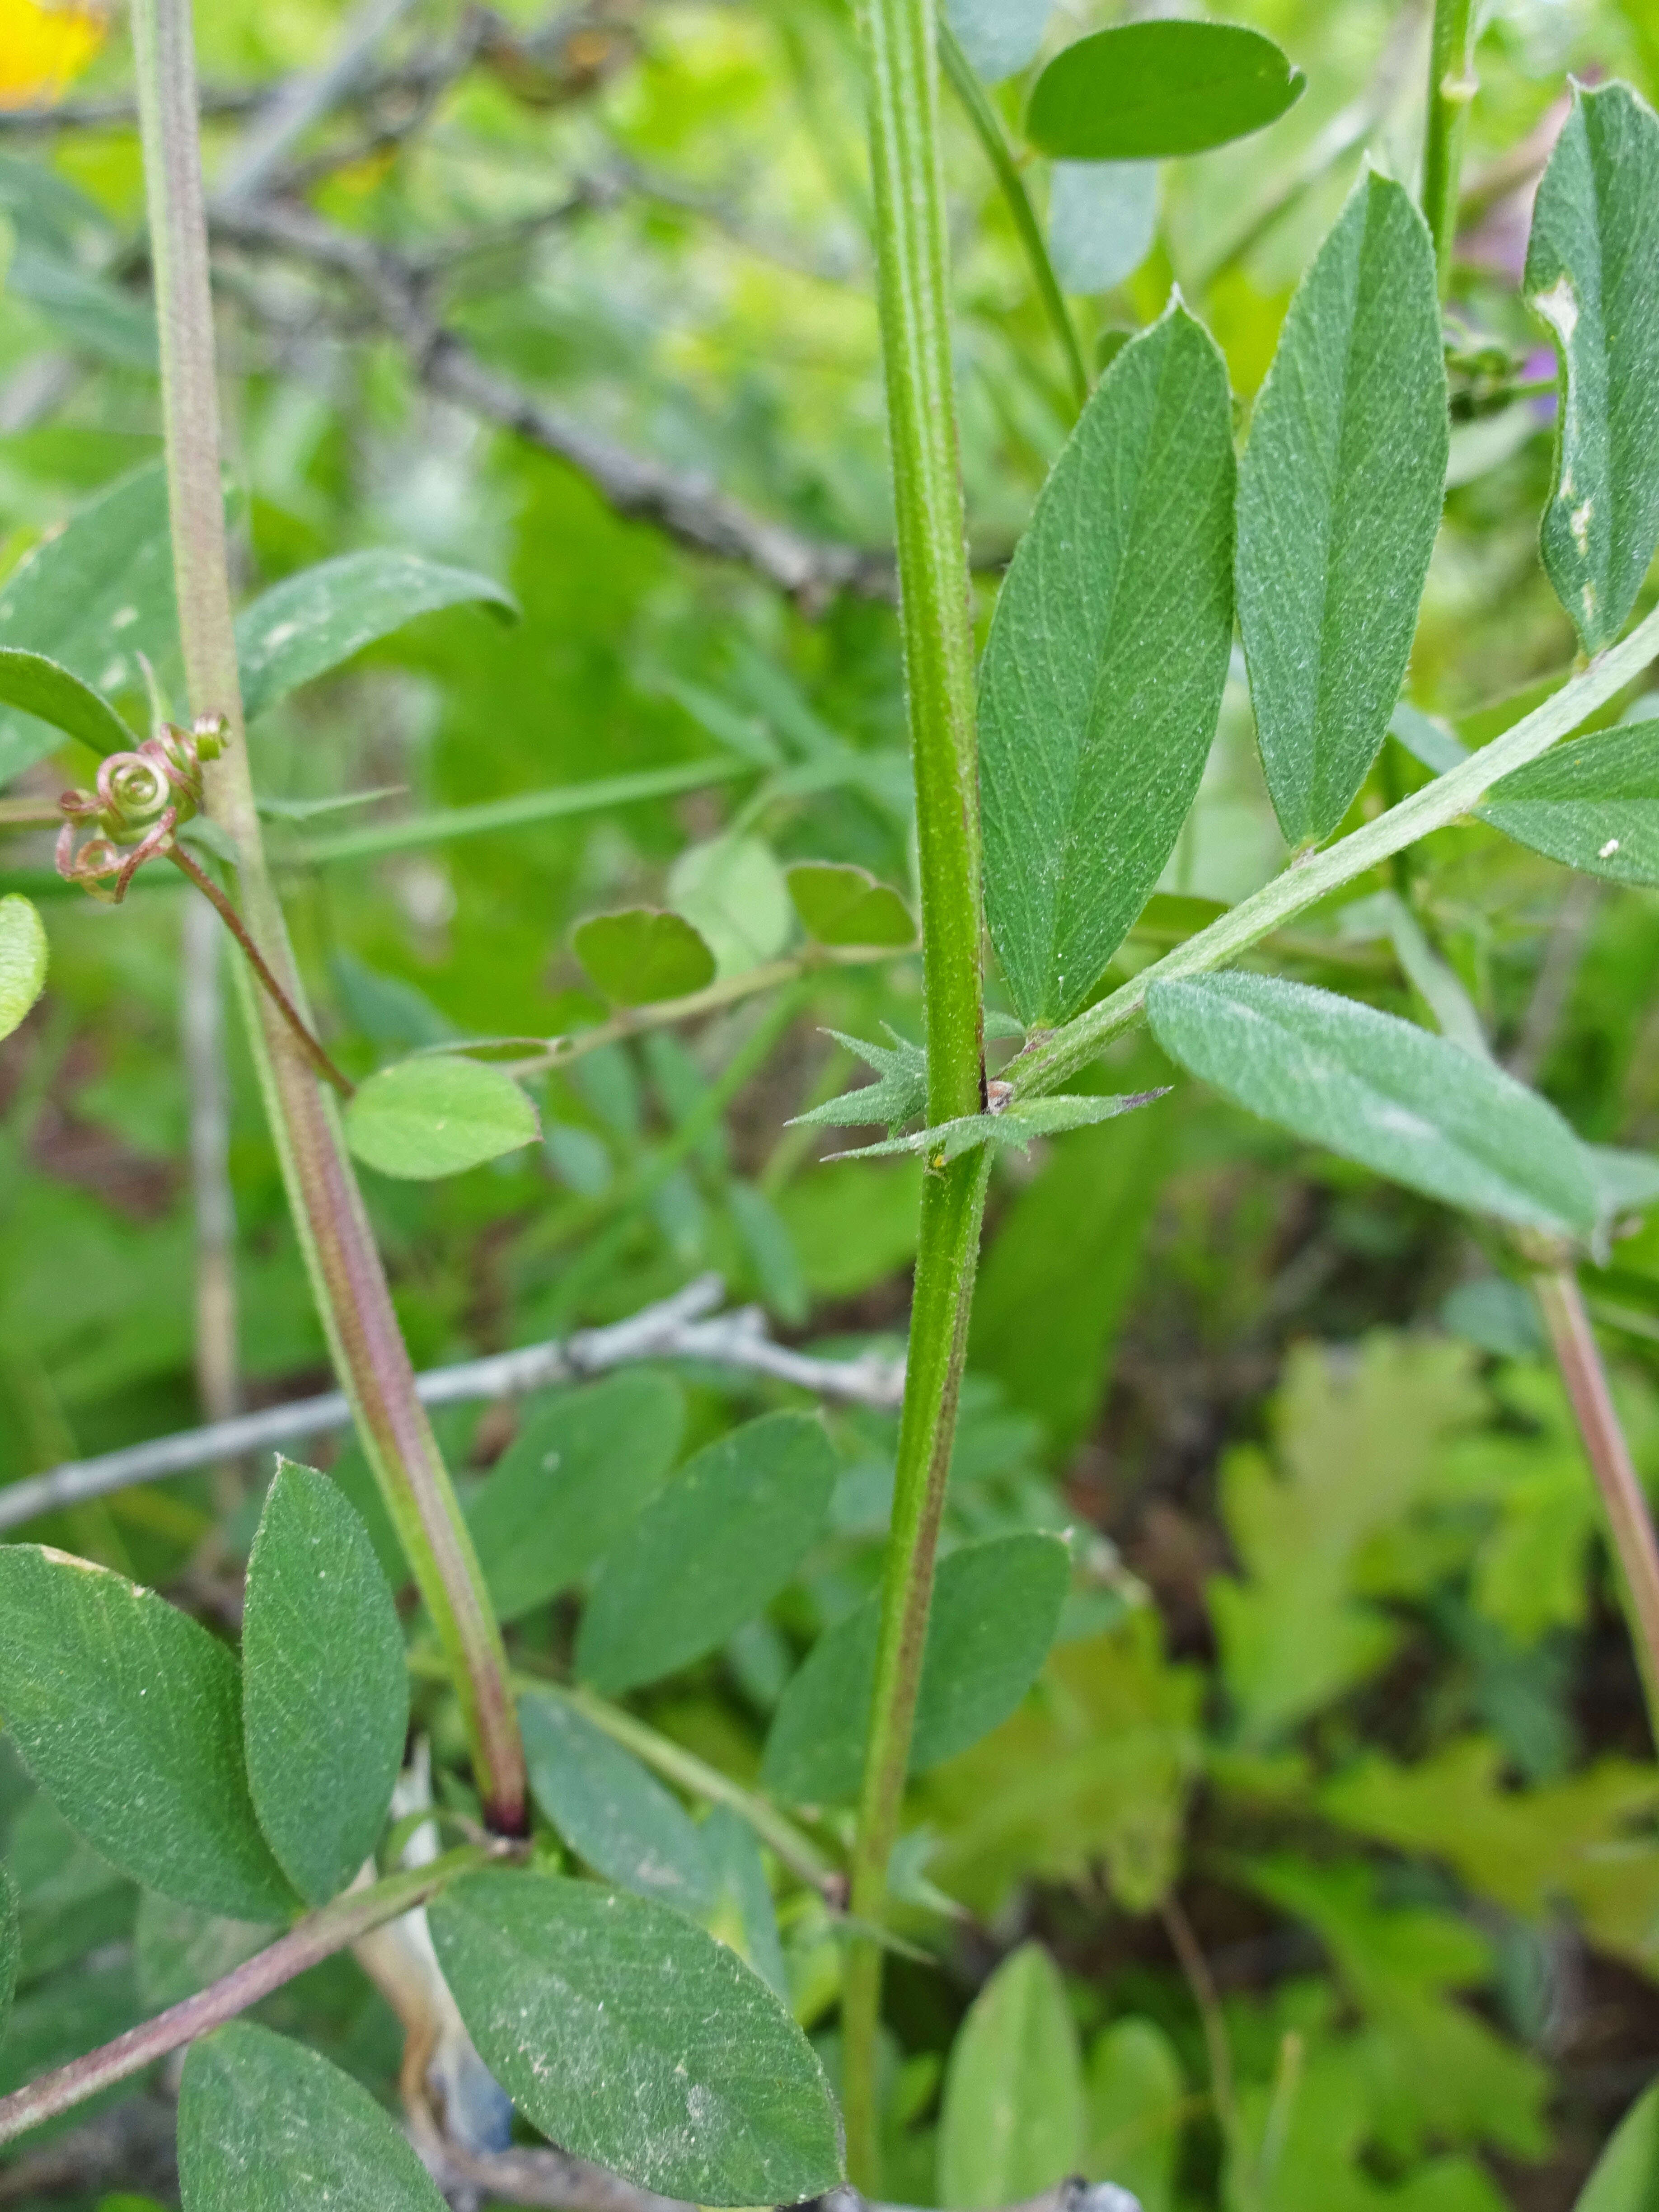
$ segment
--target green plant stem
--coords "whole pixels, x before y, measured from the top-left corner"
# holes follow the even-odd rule
[[[938,132],[937,29],[933,0],[859,0],[858,18],[865,76],[876,222],[879,302],[896,509],[901,619],[919,842],[930,1126],[982,1110],[984,1097],[980,834],[969,586],[950,340],[946,222]],[[924,1179],[892,1521],[884,1566],[878,1656],[853,1861],[851,1912],[874,1929],[884,1923],[888,1868],[908,1756],[940,1509],[950,1457],[988,1168],[988,1157],[970,1154]],[[869,2196],[878,2186],[876,2057],[882,1949],[867,1936],[849,1945],[842,2008],[843,2100],[851,2178]]]
[[[1460,179],[1468,113],[1477,88],[1474,72],[1475,0],[1436,0],[1431,38],[1421,194],[1423,211],[1433,240],[1442,299],[1448,295],[1457,225]]]
[[[950,25],[941,15],[938,24],[939,55],[946,75],[980,143],[1002,192],[1043,306],[1064,355],[1079,408],[1087,401],[1091,387],[1089,374],[1078,335],[1028,194],[997,112]]]
[[[0,2100],[0,2144],[5,2143],[146,2069],[162,2057],[210,2032],[374,1929],[428,1901],[458,1876],[503,1855],[501,1844],[458,1848],[420,1869],[397,1873],[364,1889],[349,1893],[297,1923],[292,1929],[220,1980],[91,2052],[55,2069]]]
[[[1017,1097],[1045,1095],[1090,1062],[1112,1040],[1143,1018],[1148,988],[1158,981],[1214,970],[1333,892],[1425,836],[1470,813],[1494,782],[1540,755],[1640,674],[1659,653],[1659,609],[1654,610],[1627,635],[1498,738],[1324,852],[1288,866],[1279,876],[1062,1028],[1035,1041],[1004,1071]]]
[[[1569,1267],[1535,1273],[1533,1284],[1609,1527],[1629,1601],[1630,1623],[1655,1746],[1659,1747],[1659,1540],[1610,1390],[1576,1274]]]
[[[238,960],[236,978],[289,1204],[331,1352],[364,1445],[417,1583],[451,1662],[489,1823],[506,1833],[520,1832],[526,1816],[524,1764],[500,1637],[477,1560],[415,1382],[360,1193],[345,1153],[336,1109],[280,1013]],[[237,907],[252,944],[304,1021],[306,1002],[263,848],[246,757],[226,556],[212,318],[189,0],[135,0],[132,18],[161,361],[161,390],[179,629],[191,713],[224,716],[230,738],[224,755],[206,769],[208,811],[236,847]]]

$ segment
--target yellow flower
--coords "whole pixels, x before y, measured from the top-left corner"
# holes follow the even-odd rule
[[[100,8],[79,4],[74,0],[0,0],[0,108],[13,109],[54,103],[96,52],[107,34],[108,17]]]

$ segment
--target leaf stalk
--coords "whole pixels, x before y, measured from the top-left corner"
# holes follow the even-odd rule
[[[499,1627],[415,1381],[332,1100],[319,1089],[317,1068],[273,1002],[238,962],[236,980],[287,1193],[325,1332],[365,1449],[452,1668],[489,1820],[501,1832],[519,1833],[526,1817],[524,1764]],[[234,843],[239,911],[249,939],[303,1024],[306,1002],[263,847],[247,760],[230,599],[221,474],[215,353],[190,0],[135,0],[132,19],[161,362],[161,390],[179,630],[192,713],[224,720],[229,742],[205,775],[207,811]]]

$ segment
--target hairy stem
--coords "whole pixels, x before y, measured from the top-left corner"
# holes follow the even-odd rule
[[[167,855],[207,900],[241,950],[259,983],[289,1028],[291,1037],[314,1073],[343,1097],[350,1097],[353,1087],[316,1038],[272,972],[230,901],[181,846],[173,845]]]
[[[1459,184],[1468,112],[1477,88],[1474,72],[1475,0],[1436,0],[1431,40],[1421,194],[1423,210],[1433,240],[1442,298],[1448,295],[1458,215]]]
[[[933,0],[860,0],[858,16],[866,82],[888,417],[895,490],[901,622],[918,829],[930,1125],[978,1112],[984,1105],[979,818],[969,580],[950,343],[946,223],[938,132],[937,24]],[[878,1658],[853,1861],[852,1913],[874,1929],[884,1918],[887,1870],[906,1770],[989,1164],[972,1153],[925,1179],[891,1528],[884,1567]],[[877,2189],[876,2039],[882,1952],[869,1937],[849,1947],[842,2014],[843,2091],[850,2173],[867,2195]]]
[[[1565,1267],[1534,1276],[1535,1291],[1610,1529],[1630,1602],[1631,1624],[1654,1741],[1659,1747],[1659,1545],[1644,1492],[1616,1410],[1576,1274]]]
[[[524,1764],[498,1627],[431,1428],[415,1390],[413,1373],[331,1101],[319,1089],[316,1066],[276,1006],[238,962],[237,981],[294,1219],[337,1369],[350,1399],[359,1433],[452,1668],[490,1824],[518,1833],[526,1818]],[[180,636],[192,714],[225,717],[230,743],[206,773],[208,811],[236,847],[238,905],[251,944],[304,1024],[304,997],[264,853],[246,755],[226,558],[212,321],[189,0],[135,0],[132,14],[162,370],[162,400]]]
[[[939,53],[946,75],[975,133],[1002,192],[1044,308],[1064,355],[1079,408],[1087,401],[1091,387],[1089,374],[1077,332],[1028,194],[995,110],[948,21],[941,15],[939,21]]]
[[[235,2017],[291,1980],[378,1927],[428,1901],[458,1876],[499,1856],[501,1845],[461,1847],[417,1869],[406,1870],[344,1896],[302,1920],[282,1937],[217,1982],[103,2045],[0,2099],[0,2144],[5,2143],[147,2068],[161,2057]]]
[[[1644,672],[1659,652],[1659,608],[1513,727],[1430,784],[1328,848],[1281,874],[1066,1025],[1029,1047],[1007,1069],[1016,1098],[1045,1095],[1093,1060],[1109,1042],[1143,1018],[1148,988],[1158,982],[1218,969],[1349,882],[1431,833],[1470,813],[1497,781],[1538,757]]]

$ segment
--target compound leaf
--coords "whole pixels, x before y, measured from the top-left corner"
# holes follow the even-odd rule
[[[636,1758],[563,1698],[531,1693],[519,1705],[531,1788],[538,1806],[567,1844],[586,1865],[620,1887],[699,1915],[714,1903],[716,1884],[696,1827],[679,1803]]]
[[[173,1899],[255,1922],[285,1922],[295,1900],[257,1823],[242,1759],[240,1673],[233,1656],[199,1624],[156,1595],[108,1570],[39,1545],[0,1547],[0,1717],[35,1780],[68,1821],[114,1866]]]
[[[1356,187],[1292,300],[1274,360],[1256,404],[1238,478],[1237,605],[1263,763],[1280,827],[1291,845],[1326,836],[1340,823],[1381,746],[1405,672],[1441,512],[1449,430],[1433,246],[1421,216],[1400,185],[1370,173]]]
[[[773,2205],[817,2195],[835,2184],[842,2171],[838,2124],[826,2081],[808,2043],[781,2002],[735,1954],[668,1906],[582,1881],[488,1869],[456,1883],[428,1911],[440,1963],[480,2054],[527,2118],[562,2147],[654,2191],[705,2205]]]
[[[1004,1960],[982,1987],[963,2022],[951,2052],[945,2083],[938,2154],[940,2198],[944,2205],[969,2212],[1028,2200],[1077,2169],[1085,2127],[1082,2065],[1076,2027],[1059,1972],[1042,1945],[1027,1942]]]
[[[604,1562],[579,1632],[575,1656],[580,1675],[609,1694],[626,1690],[674,1672],[712,1649],[760,1611],[787,1583],[827,1521],[836,1461],[822,1424],[811,1416],[783,1413],[750,1421],[697,1453],[660,1492]]]
[[[319,2054],[247,2021],[237,2021],[191,2047],[179,2091],[178,2128],[179,2185],[184,2212],[443,2212],[444,2201],[405,2136],[364,2087]]]
[[[1571,106],[1537,191],[1523,281],[1525,297],[1556,338],[1560,386],[1553,489],[1541,523],[1540,541],[1545,568],[1587,651],[1594,653],[1615,638],[1633,605],[1659,538],[1659,297],[1651,276],[1659,261],[1659,118],[1628,86],[1615,82],[1595,89],[1575,85]]]
[[[1067,1547],[1058,1537],[1026,1533],[963,1547],[939,1562],[918,1697],[909,1768],[920,1773],[968,1748],[1013,1712],[1044,1662],[1057,1626],[1069,1579]],[[859,1790],[875,1674],[880,1600],[872,1598],[826,1631],[787,1686],[768,1738],[763,1773],[769,1787],[795,1802],[833,1803],[852,1798]]]
[[[20,648],[0,648],[0,702],[81,741],[100,756],[129,750],[138,742],[136,734],[99,693],[67,669],[42,653]]]
[[[0,1039],[10,1035],[27,1016],[44,990],[48,963],[48,941],[38,911],[29,900],[17,892],[0,897]]]
[[[1552,750],[1494,784],[1479,811],[1480,817],[1517,842],[1574,868],[1629,885],[1659,886],[1659,719],[1615,726]]]
[[[1601,1212],[1597,1188],[1583,1148],[1554,1108],[1498,1069],[1412,1024],[1333,994],[1259,975],[1231,974],[1157,984],[1148,992],[1148,1016],[1157,1042],[1171,1057],[1238,1104],[1295,1133],[1450,1205],[1558,1233],[1590,1234]]]
[[[392,1595],[362,1521],[332,1480],[312,1469],[283,1461],[268,1493],[249,1561],[243,1637],[243,1731],[254,1809],[280,1864],[306,1901],[319,1906],[348,1886],[378,1838],[402,1759],[408,1723],[409,1690],[403,1638]]]
[[[372,642],[397,631],[419,615],[465,602],[483,602],[510,618],[517,616],[517,602],[502,586],[482,574],[434,562],[412,554],[386,549],[372,549],[332,557],[288,577],[263,593],[239,615],[235,627],[245,713],[251,720],[295,689],[338,665]]]
[[[577,925],[571,939],[578,957],[597,986],[618,1004],[635,1006],[682,998],[703,988],[715,978],[715,957],[696,927],[677,913],[642,907],[594,916]]]
[[[467,1518],[498,1617],[514,1620],[575,1582],[604,1554],[664,1481],[678,1455],[685,1418],[682,1394],[668,1376],[635,1369],[583,1388],[550,1395],[532,1405],[515,1438],[467,1509]]]
[[[1300,96],[1307,82],[1269,38],[1243,27],[1188,20],[1159,20],[1115,26],[1079,40],[1055,56],[1039,77],[1029,105],[1026,130],[1032,146],[1052,156],[1085,161],[1155,160],[1202,152],[1259,130],[1279,118]]]
[[[1192,803],[1217,722],[1231,642],[1234,459],[1226,372],[1210,336],[1176,302],[1156,325],[1123,349],[1087,404],[1040,498],[998,599],[981,673],[980,726],[988,922],[1018,1011],[1028,1025],[1063,1020],[1081,1006],[1156,883]]]
[[[399,1179],[428,1180],[457,1174],[535,1141],[540,1131],[536,1111],[524,1091],[500,1067],[459,1054],[443,1054],[412,1058],[381,1069],[358,1087],[345,1109],[344,1125],[349,1148],[368,1166]]]

